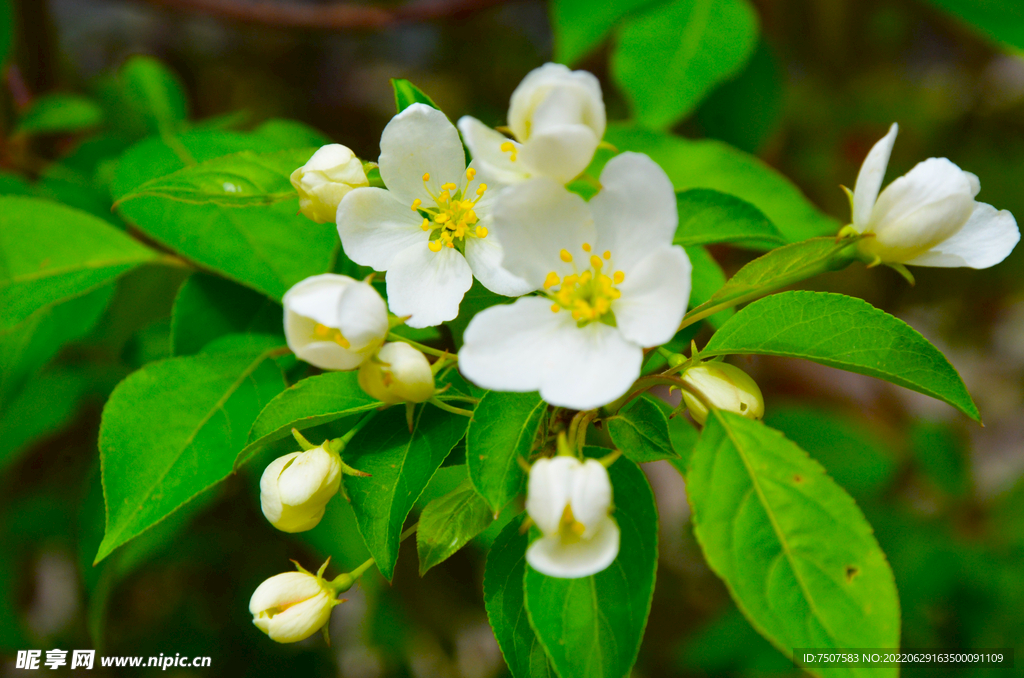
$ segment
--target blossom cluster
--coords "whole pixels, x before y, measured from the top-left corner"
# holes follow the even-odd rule
[[[347,259],[385,274],[386,302],[368,280],[327,273],[298,282],[284,297],[286,338],[295,356],[323,370],[357,370],[360,387],[384,406],[438,401],[433,375],[449,360],[476,386],[495,391],[536,392],[551,406],[579,411],[594,410],[628,395],[640,376],[646,350],[666,344],[678,332],[690,299],[692,266],[683,247],[673,244],[678,222],[675,190],[665,171],[646,155],[624,151],[609,159],[597,178],[587,173],[605,134],[606,116],[600,85],[592,74],[548,63],[527,75],[511,96],[506,128],[494,129],[469,116],[454,125],[440,110],[419,102],[406,107],[387,124],[380,140],[379,181],[370,182],[363,162],[339,143],[325,146],[291,176],[304,214],[318,223],[334,221]],[[856,234],[860,256],[870,264],[984,268],[1003,260],[1020,238],[1011,214],[974,200],[981,183],[946,159],[929,158],[879,192],[898,127],[894,126],[867,156],[850,197],[853,221],[840,234]],[[581,458],[560,439],[558,456],[534,460],[528,478],[526,511],[541,535],[525,553],[530,567],[551,577],[589,577],[609,566],[618,555],[620,531],[612,514],[613,489],[604,462]],[[303,448],[268,465],[261,482],[262,511],[274,526],[289,533],[313,528],[349,469],[331,442],[315,447],[297,436]],[[298,571],[269,580],[252,597],[256,625],[282,643],[308,636],[327,621],[336,591],[318,575]],[[727,363],[697,361],[679,368],[684,407],[702,425],[713,406],[758,420],[765,409],[759,388],[747,374]],[[511,298],[476,314],[467,325],[457,357],[444,354],[432,365],[418,345],[390,331],[399,324],[421,329],[454,320],[474,279],[493,293]],[[581,177],[599,189],[589,200],[573,189]],[[290,611],[304,606],[312,612],[291,618]]]

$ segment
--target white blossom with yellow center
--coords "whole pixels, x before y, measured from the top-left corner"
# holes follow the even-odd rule
[[[391,311],[399,316],[411,316],[406,324],[418,328],[436,325],[456,318],[460,302],[475,276],[488,290],[512,297],[529,291],[529,286],[501,267],[501,247],[489,233],[489,206],[491,193],[472,168],[467,169],[463,149],[457,130],[441,112],[423,104],[413,104],[390,120],[382,135],[379,171],[388,190],[371,187],[355,189],[346,195],[338,207],[337,226],[345,253],[354,262],[387,272],[387,293]]]
[[[532,568],[548,576],[563,578],[585,577],[604,570],[616,559],[620,543],[620,529],[609,515],[612,501],[612,488],[607,470],[600,462],[590,459],[582,462],[574,457],[560,456],[536,461],[530,469],[526,507],[528,514],[544,535],[530,545],[525,557]]]
[[[308,278],[294,285],[283,297],[285,334],[288,346],[298,358],[324,370],[351,370],[358,367],[375,353],[383,343],[389,327],[387,308],[382,298],[368,283],[357,281],[347,276],[332,274],[324,274]]]
[[[514,184],[536,176],[550,177],[563,184],[575,178],[588,166],[605,132],[606,118],[601,88],[597,78],[585,71],[572,71],[563,65],[548,63],[530,72],[512,94],[507,122],[513,138],[509,138],[472,117],[464,116],[458,124],[477,166],[485,180],[497,184]]]
[[[871,149],[860,170],[851,198],[853,231],[870,236],[859,241],[859,249],[877,263],[903,264],[921,266],[987,268],[1000,262],[1008,256],[1021,238],[1013,214],[974,200],[981,188],[977,175],[962,170],[946,158],[930,158],[919,163],[907,174],[895,180],[879,193],[899,127],[894,122],[888,134]]]
[[[538,391],[551,404],[583,410],[605,405],[625,393],[640,373],[644,347],[660,345],[672,338],[684,314],[690,293],[691,263],[682,248],[672,244],[678,221],[674,189],[664,171],[644,154],[624,153],[609,161],[600,178],[603,189],[588,203],[550,178],[537,178],[506,188],[494,203],[494,228],[504,245],[504,266],[541,293],[482,311],[469,323],[459,355],[459,368],[465,376],[483,388],[502,391]]]

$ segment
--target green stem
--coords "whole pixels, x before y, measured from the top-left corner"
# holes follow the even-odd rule
[[[404,541],[404,540],[412,535],[417,531],[418,527],[418,522],[411,526],[402,533],[400,537],[400,541]]]
[[[455,414],[472,418],[474,413],[472,411],[454,407],[447,404],[435,397],[433,397],[426,401],[445,411]]]
[[[387,338],[392,341],[400,341],[406,343],[420,351],[426,354],[438,357],[448,356],[453,361],[457,361],[457,356],[445,351],[443,351],[426,346],[393,332],[389,332]]]

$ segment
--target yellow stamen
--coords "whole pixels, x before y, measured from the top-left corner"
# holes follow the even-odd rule
[[[314,334],[320,337],[325,337],[331,332],[331,328],[319,323],[318,322],[314,328]]]
[[[412,211],[417,211],[420,206],[423,202],[419,199],[415,199],[413,202],[411,207]]]
[[[567,263],[572,262],[573,259],[571,254],[565,249],[562,249],[559,254],[562,261]]]
[[[585,252],[590,252],[592,248],[590,244],[588,243],[583,243],[582,248]]]
[[[477,189],[476,193],[478,196],[482,196],[486,191],[487,189],[487,185],[485,184],[481,184]]]
[[[454,183],[448,183],[442,184],[442,190],[449,191],[455,191],[457,187]]]
[[[477,171],[473,168],[469,168],[466,170],[466,174],[467,180],[471,181],[475,178],[476,172]]]
[[[448,248],[454,248],[454,246],[453,242],[449,241],[445,243]]]
[[[446,213],[440,213],[435,217],[434,221],[439,224],[443,224],[449,221],[450,215]]]
[[[611,252],[606,250],[603,254],[603,258],[608,261],[611,257]]]
[[[624,280],[625,277],[623,271],[616,271],[613,276],[613,282],[616,284],[621,284]]]
[[[599,271],[603,265],[603,261],[596,255],[592,255],[590,258],[591,265],[594,269]]]
[[[424,175],[423,173],[422,179],[425,183],[426,182],[430,180],[430,175],[429,173],[425,173]]]
[[[486,238],[489,232],[487,228],[481,226],[476,229],[476,233],[477,237],[482,238]]]
[[[430,241],[428,244],[429,249],[434,252],[440,252],[442,248],[441,242],[436,240],[434,241]]]
[[[561,306],[557,303],[555,303],[550,307],[552,312],[555,313],[559,312],[561,310]]]
[[[517,158],[517,154],[515,146],[512,142],[508,141],[502,143],[500,147],[501,152],[510,153],[510,161],[515,162]]]
[[[555,271],[551,271],[547,276],[544,282],[544,288],[549,289],[554,286],[560,284],[560,278]]]
[[[422,230],[427,231],[429,231],[431,227],[430,228],[430,223],[429,219],[425,218],[424,218],[422,223],[421,226]]]

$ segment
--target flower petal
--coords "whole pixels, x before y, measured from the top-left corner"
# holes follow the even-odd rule
[[[475,277],[489,290],[497,294],[508,296],[520,296],[534,289],[529,283],[506,270],[502,265],[503,251],[496,235],[492,233],[485,238],[467,238],[465,242],[465,256]]]
[[[572,475],[571,497],[570,502],[575,519],[586,527],[582,538],[588,539],[595,535],[607,518],[612,500],[612,488],[607,470],[600,462],[594,459],[587,459]]]
[[[573,271],[572,266],[559,258],[560,251],[564,249],[572,253],[582,253],[581,247],[584,242],[593,243],[595,233],[592,218],[586,202],[578,195],[569,192],[559,183],[549,178],[539,177],[506,188],[496,197],[492,210],[494,232],[504,251],[503,266],[514,275],[522,278],[535,289],[542,287],[547,274],[554,270],[565,276]]]
[[[266,467],[260,481],[261,498],[261,510],[271,524],[276,524],[280,519],[283,509],[278,483],[281,473],[290,461],[301,454],[301,452],[295,452],[277,458]]]
[[[314,575],[296,571],[282,573],[269,578],[260,584],[251,597],[249,607],[250,613],[254,615],[273,608],[288,606],[315,596],[323,590]]]
[[[875,233],[880,243],[888,247],[905,247],[943,240],[951,235],[966,221],[973,209],[972,185],[963,171],[946,158],[930,158],[919,163],[908,173],[889,184],[877,199],[867,230]]]
[[[898,124],[893,123],[888,133],[874,145],[861,166],[855,185],[852,212],[852,222],[859,232],[864,232],[864,228],[871,219],[872,211],[878,196],[884,177],[895,140],[898,133]]]
[[[597,232],[599,251],[611,250],[612,264],[622,270],[628,270],[655,249],[671,244],[678,224],[678,214],[674,189],[664,170],[646,155],[627,152],[619,155],[608,162],[600,177],[603,189],[589,201]]]
[[[464,151],[458,132],[444,113],[424,104],[415,103],[393,117],[383,131],[380,144],[379,171],[385,184],[403,204],[410,205],[417,198],[426,203],[433,203],[430,193],[439,194],[444,183],[452,182],[461,185],[466,168]],[[431,177],[425,183],[422,176],[428,172]]]
[[[472,272],[463,255],[453,248],[442,247],[441,251],[435,253],[423,242],[407,248],[396,255],[386,277],[388,301],[391,311],[398,316],[411,316],[407,323],[410,327],[417,328],[433,326],[455,318],[458,314],[459,305],[465,293],[472,286]]]
[[[337,327],[342,330],[344,336],[350,343],[352,350],[361,352],[366,347],[376,348],[387,334],[389,327],[386,304],[377,291],[366,282],[356,282],[345,289],[339,302]]]
[[[518,140],[526,142],[534,133],[542,133],[548,128],[568,123],[585,125],[592,129],[599,141],[604,134],[606,123],[605,109],[599,81],[591,73],[584,71],[573,71],[561,64],[547,63],[527,74],[511,95],[507,122]]]
[[[548,576],[562,578],[580,578],[595,574],[605,569],[615,561],[620,546],[620,529],[613,519],[606,517],[590,539],[583,539],[568,543],[562,541],[557,536],[543,537],[531,544],[526,553],[526,559],[532,568]]]
[[[622,296],[613,302],[612,307],[619,329],[625,338],[641,346],[647,347],[663,344],[674,336],[686,311],[691,289],[692,264],[682,247],[676,246],[666,247],[661,245],[625,273],[625,280],[617,286]]]
[[[550,302],[540,297],[524,297],[509,305],[493,306],[477,314],[470,322],[464,334],[464,343],[459,352],[459,369],[466,378],[483,388],[502,391],[525,392],[539,390],[545,374],[552,369],[551,361],[560,332],[575,329],[575,322],[568,313],[553,313],[550,309]]]
[[[354,189],[346,195],[339,205],[337,216],[337,227],[345,254],[356,263],[384,271],[388,270],[396,254],[416,243],[425,243],[429,238],[429,233],[421,230],[422,217],[411,209],[411,204],[401,202],[387,190],[371,187]]]
[[[1020,233],[1015,219],[1009,211],[996,209],[990,205],[983,203],[975,203],[974,210],[965,225],[955,234],[919,257],[906,262],[911,265],[939,267],[957,267],[964,266],[979,269],[990,267],[1003,261],[1011,252],[1020,239]]]
[[[572,457],[560,456],[552,458],[543,458],[535,462],[530,470],[527,492],[526,510],[541,531],[546,535],[553,535],[559,532],[564,511],[570,501],[574,475],[581,467],[580,461]]]
[[[340,488],[340,464],[336,458],[321,446],[302,453],[281,472],[278,482],[280,497],[283,504],[297,506],[310,502],[316,503],[327,502]]]
[[[494,185],[518,183],[529,178],[530,174],[522,162],[512,161],[510,154],[502,151],[501,146],[506,143],[511,143],[518,153],[521,145],[472,117],[464,115],[457,123],[473,159],[472,166],[479,171],[480,180]]]
[[[550,177],[564,184],[572,180],[585,170],[592,160],[600,140],[589,127],[577,124],[565,124],[556,126],[548,126],[541,132],[534,132],[524,144],[519,152],[517,161],[528,167],[532,174]]]
[[[544,374],[540,392],[541,397],[550,404],[580,410],[592,409],[609,403],[625,393],[640,374],[643,352],[640,346],[625,339],[618,329],[596,321],[579,329],[574,323],[558,332],[549,357],[552,366]],[[571,318],[570,314],[563,311],[565,315]]]
[[[330,595],[322,589],[317,595],[294,605],[273,617],[269,621],[268,636],[274,641],[286,643],[297,642],[311,636],[328,622],[333,608],[333,602]]]

